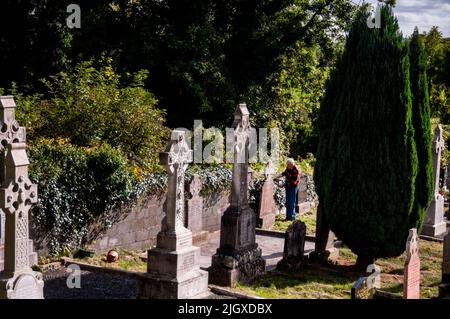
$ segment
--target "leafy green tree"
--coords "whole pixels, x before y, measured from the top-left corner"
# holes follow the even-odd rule
[[[412,221],[416,223],[415,227],[420,229],[425,211],[429,204],[434,192],[432,161],[431,142],[430,113],[428,90],[427,69],[427,58],[424,45],[423,40],[419,35],[418,29],[416,28],[409,43],[410,77],[412,97],[412,121],[414,126],[416,146],[418,158],[418,172],[415,184],[415,198],[414,207],[411,216]]]
[[[412,103],[410,85],[408,50],[390,6],[384,5],[381,9],[382,28],[368,28],[366,24],[368,13],[364,8],[357,14],[348,36],[344,52],[331,76],[320,111],[318,124],[319,144],[314,176],[320,201],[323,206],[323,211],[332,230],[358,257],[356,266],[364,268],[378,257],[397,256],[404,251],[409,228],[416,226],[418,222],[413,213],[415,186],[418,164],[412,119]]]

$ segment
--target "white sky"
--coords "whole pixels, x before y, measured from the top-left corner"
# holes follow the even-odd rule
[[[450,37],[450,0],[398,0],[394,9],[394,14],[398,19],[400,27],[404,36],[408,36],[412,34],[415,26],[419,27],[419,32],[429,31],[432,26],[438,26],[445,37]],[[365,1],[375,5],[379,2],[376,0],[365,0]],[[355,3],[360,3],[360,0],[351,0]]]

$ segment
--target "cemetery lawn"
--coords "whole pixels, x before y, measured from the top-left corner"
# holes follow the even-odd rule
[[[312,208],[302,216],[299,216],[297,213],[296,219],[305,223],[307,231],[307,235],[315,235],[316,223],[316,207]],[[285,215],[283,214],[277,214],[276,217],[275,223],[273,227],[273,230],[281,231],[285,232],[291,223],[290,221],[285,221]]]
[[[98,266],[110,268],[115,268],[135,272],[147,272],[147,263],[141,260],[142,251],[130,251],[122,249],[117,249],[119,256],[119,260],[115,262],[109,263],[106,260],[106,254],[97,254],[90,258],[74,259],[75,260],[85,263]]]
[[[353,266],[357,257],[346,247],[342,247],[337,265],[328,265],[310,264],[301,272],[291,274],[276,272],[276,271],[268,273],[250,285],[239,284],[235,289],[236,291],[266,298],[325,299],[349,299],[352,285],[362,274],[355,271]],[[437,298],[441,277],[442,243],[420,240],[421,269],[421,299]],[[405,254],[398,257],[380,259],[375,263],[381,267],[381,289],[401,296],[403,292],[403,267],[405,259]]]

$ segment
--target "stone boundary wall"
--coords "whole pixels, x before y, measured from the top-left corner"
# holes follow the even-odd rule
[[[165,194],[150,194],[146,195],[141,195],[134,206],[123,212],[118,220],[107,230],[104,233],[94,237],[92,243],[92,247],[98,251],[105,251],[114,248],[123,248],[133,250],[145,250],[150,248],[156,244],[156,238],[158,233],[161,229],[161,223],[164,216]],[[226,191],[203,196],[203,207],[201,219],[202,225],[202,231],[213,236],[217,236],[220,229],[221,217],[223,213],[229,205],[229,195]],[[196,234],[194,231],[193,235],[195,239]],[[209,239],[202,236],[203,240]]]

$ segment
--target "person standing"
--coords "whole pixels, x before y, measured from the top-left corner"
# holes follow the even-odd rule
[[[295,207],[298,189],[298,186],[301,174],[301,169],[296,167],[294,159],[288,158],[286,164],[286,169],[280,174],[274,178],[276,180],[282,177],[285,177],[285,183],[284,185],[286,193],[286,220],[291,221],[295,221]]]

